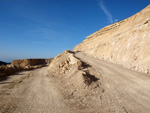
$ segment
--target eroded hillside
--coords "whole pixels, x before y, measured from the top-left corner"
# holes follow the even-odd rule
[[[105,27],[94,33],[86,38],[83,42],[76,46],[73,50],[76,51],[81,51],[88,55],[93,57],[96,58],[107,61],[122,65],[127,68],[141,72],[148,73],[149,73],[150,69],[150,5],[138,13],[126,19],[121,21]]]

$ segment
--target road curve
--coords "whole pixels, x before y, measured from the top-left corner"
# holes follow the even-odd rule
[[[104,86],[105,92],[103,95],[103,102],[102,104],[105,109],[110,109],[106,112],[116,112],[123,113],[121,112],[134,113],[150,113],[150,75],[148,75],[141,73],[135,72],[128,69],[126,69],[121,66],[103,61],[89,57],[80,52],[78,52],[77,54],[76,52],[76,57],[80,58],[83,61],[89,64],[98,70],[101,70],[103,73],[102,78],[103,80],[102,81]]]

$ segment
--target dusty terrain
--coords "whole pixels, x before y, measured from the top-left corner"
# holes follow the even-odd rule
[[[150,113],[150,76],[149,72],[150,68],[150,39],[150,5],[144,9],[140,12],[133,16],[124,20],[105,27],[91,35],[85,40],[74,48],[74,51],[65,51],[54,58],[48,67],[37,69],[30,71],[26,71],[20,72],[10,76],[4,80],[0,81],[0,113],[69,113]],[[30,60],[28,61],[16,61],[17,65],[25,67],[26,63],[30,64]]]
[[[52,113],[149,113],[150,111],[150,76],[145,74],[140,73],[129,70],[117,65],[98,60],[84,55],[83,53],[79,52],[75,54],[70,52],[64,52],[51,62],[57,62],[60,57],[68,57],[57,64],[61,65],[63,61],[65,63],[67,72],[60,74],[61,70],[58,69],[62,67],[56,67],[58,73],[53,73],[53,65],[31,71],[21,72],[16,75],[12,75],[6,80],[0,82],[0,112],[5,113]]]
[[[103,28],[94,33],[89,36],[81,43],[76,46],[75,45],[74,51],[81,51],[85,53],[89,56],[110,62],[111,62],[122,65],[123,66],[130,69],[145,73],[149,73],[150,71],[150,5],[144,9],[136,14],[126,19],[110,25]]]
[[[61,101],[62,98],[61,95],[55,86],[55,85],[53,82],[53,80],[47,77],[47,67],[45,67],[43,68],[32,71],[24,73],[18,78],[19,75],[13,75],[17,77],[16,78],[11,80],[7,80],[0,82],[0,101],[1,99],[0,106],[0,112],[7,113],[7,112],[12,113],[43,113],[41,112],[48,113],[59,113],[61,112],[65,113],[66,111],[65,107],[64,109],[64,105]]]

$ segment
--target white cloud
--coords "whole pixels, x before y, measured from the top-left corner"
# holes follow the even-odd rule
[[[99,0],[99,5],[100,7],[103,11],[107,17],[107,18],[109,22],[110,24],[111,22],[111,24],[115,22],[115,20],[113,20],[113,16],[112,15],[108,10],[105,5],[104,6],[103,0]]]
[[[118,19],[113,20],[116,22],[118,22]]]

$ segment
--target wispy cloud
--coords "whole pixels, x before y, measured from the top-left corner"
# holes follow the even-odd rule
[[[118,22],[118,19],[113,20],[116,22]]]
[[[113,16],[112,15],[108,10],[104,4],[103,0],[99,0],[98,3],[99,1],[99,5],[100,7],[103,11],[107,17],[107,18],[109,22],[110,23],[112,23],[110,24],[114,23]]]

